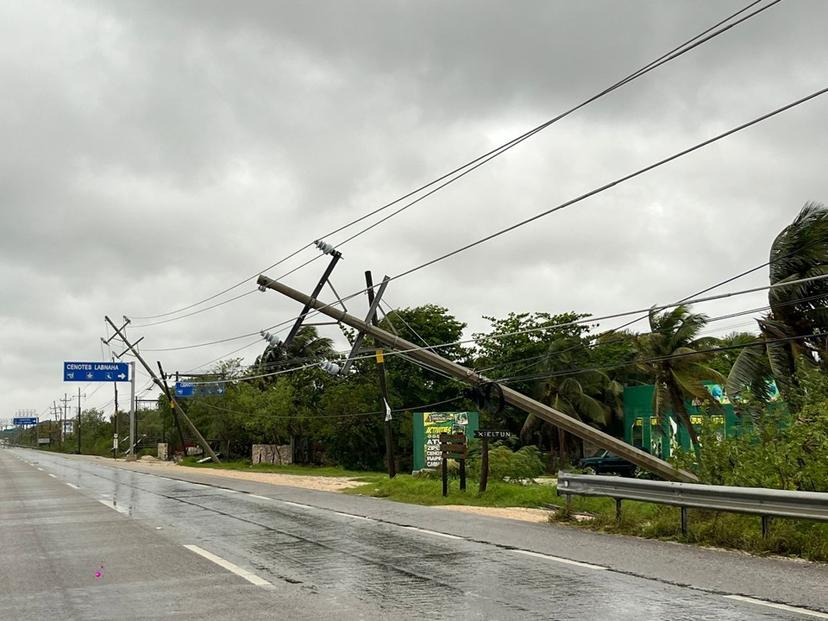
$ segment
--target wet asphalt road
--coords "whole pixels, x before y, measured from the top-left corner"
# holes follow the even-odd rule
[[[810,607],[812,611],[828,608],[828,571],[822,566],[737,555],[476,516],[371,499],[267,485],[186,472],[172,479],[153,473],[111,467],[100,461],[9,448],[0,454],[0,619],[184,618],[253,619],[261,618],[412,619],[791,619],[828,618],[828,614],[790,610],[732,598],[733,592]],[[752,590],[732,588],[737,580],[753,584]]]

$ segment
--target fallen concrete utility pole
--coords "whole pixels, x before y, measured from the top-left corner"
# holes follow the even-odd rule
[[[666,480],[682,482],[697,482],[698,478],[693,473],[679,469],[656,457],[533,399],[506,386],[501,386],[504,398],[507,403],[561,428],[593,444],[609,451]],[[369,335],[391,348],[406,350],[406,355],[474,386],[484,385],[493,381],[469,369],[442,357],[429,349],[425,349],[349,314],[268,277],[260,275],[257,281],[259,285],[276,291],[345,324]]]

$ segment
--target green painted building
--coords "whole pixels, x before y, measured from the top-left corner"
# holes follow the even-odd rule
[[[658,429],[658,421],[653,413],[652,402],[654,389],[654,385],[626,386],[624,393],[624,441],[663,459],[669,458],[676,448],[690,449],[690,437],[683,425],[677,424],[670,411],[662,422],[662,430]],[[719,411],[712,411],[708,408],[707,414],[703,414],[699,406],[687,401],[686,405],[693,425],[699,431],[705,415],[720,428],[722,437],[737,435],[744,426],[750,424],[749,420],[743,419],[735,413],[733,406],[720,385],[714,384],[707,384],[708,391],[720,405]],[[773,396],[769,407],[777,407],[781,404],[775,383],[771,383],[771,392]]]

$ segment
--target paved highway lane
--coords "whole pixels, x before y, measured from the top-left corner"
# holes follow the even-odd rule
[[[0,595],[0,618],[41,618],[63,607],[70,618],[169,618],[179,611],[228,618],[318,618],[327,614],[339,618],[486,619],[789,619],[828,618],[816,611],[826,599],[824,567],[776,561],[780,581],[794,573],[806,596],[813,585],[809,612],[763,602],[731,598],[737,591],[671,584],[669,579],[648,579],[600,558],[622,555],[619,545],[626,546],[628,560],[653,549],[650,542],[590,534],[591,549],[580,555],[570,548],[564,556],[553,553],[581,532],[359,498],[210,477],[186,471],[172,479],[152,473],[113,467],[86,459],[22,450],[4,450],[0,452],[0,580],[11,587]],[[687,562],[689,575],[697,570],[698,550],[661,543],[675,563]],[[732,555],[735,561],[757,564],[756,577],[773,571],[767,560]],[[93,576],[97,565],[104,565],[100,579]]]

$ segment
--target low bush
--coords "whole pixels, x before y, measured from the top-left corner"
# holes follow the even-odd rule
[[[525,446],[517,451],[513,451],[506,446],[500,445],[489,450],[489,481],[502,481],[523,482],[532,481],[537,477],[543,475],[545,471],[540,452],[536,446]],[[482,459],[479,454],[475,454],[470,457],[468,467],[470,477],[479,479]]]

